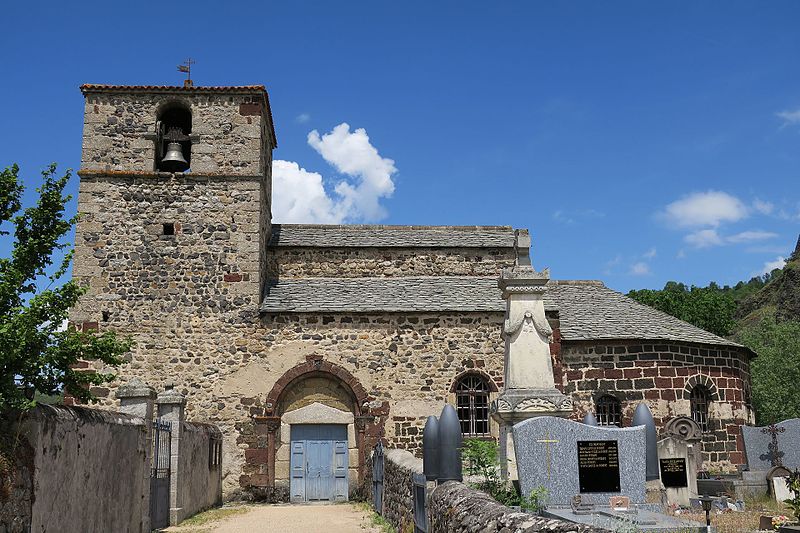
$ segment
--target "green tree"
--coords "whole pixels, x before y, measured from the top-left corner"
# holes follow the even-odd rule
[[[656,290],[646,289],[629,291],[628,296],[639,302],[664,312],[720,336],[726,336],[731,334],[735,325],[734,314],[736,310],[736,303],[731,292],[720,289],[718,285],[713,283],[708,287],[688,287],[684,284],[671,281],[665,285],[664,290]]]
[[[65,238],[75,222],[75,217],[65,219],[65,207],[70,198],[62,193],[70,178],[70,172],[56,178],[56,166],[52,165],[42,173],[43,179],[35,205],[23,208],[22,199],[24,188],[19,177],[19,168],[15,165],[0,172],[0,239],[13,240],[9,257],[0,257],[0,409],[31,407],[35,393],[50,395],[66,392],[83,401],[92,400],[88,386],[113,380],[113,374],[81,371],[72,368],[80,360],[97,360],[111,367],[119,365],[131,345],[131,340],[118,338],[114,332],[82,332],[72,328],[62,328],[70,309],[85,291],[71,280],[59,285],[60,280],[67,272],[73,254]],[[54,262],[63,252],[63,258]]]
[[[776,322],[774,316],[767,316],[754,325],[746,327],[738,333],[737,340],[757,353],[750,366],[752,386],[752,399],[756,414],[756,420],[759,425],[771,424],[790,418],[800,417],[800,397],[797,393],[797,385],[800,381],[800,321],[784,321]]]

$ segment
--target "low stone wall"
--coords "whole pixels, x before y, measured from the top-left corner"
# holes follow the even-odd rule
[[[406,450],[391,449],[385,451],[384,460],[384,493],[383,497],[384,505],[383,516],[400,532],[406,531],[413,528],[414,521],[413,514],[413,491],[412,474],[417,473],[422,473],[422,461]]]
[[[219,454],[215,445],[222,442],[222,434],[216,426],[200,423],[183,423],[180,438],[180,466],[178,472],[178,485],[181,489],[183,517],[188,517],[211,507],[221,505],[222,501],[222,484],[221,465],[218,459]]]
[[[149,439],[144,419],[129,415],[78,407],[62,407],[41,405],[21,415],[7,415],[2,427],[10,429],[2,448],[17,468],[10,470],[6,476],[13,488],[8,494],[0,491],[0,531],[7,532],[93,531],[142,532],[149,513],[149,487],[145,487],[149,474],[148,451]]]
[[[462,483],[450,481],[439,485],[432,493],[428,501],[429,533],[480,533],[503,532],[527,533],[543,531],[549,533],[583,533],[604,532],[605,530],[558,520],[550,519],[516,511],[500,504],[483,492],[473,489]]]

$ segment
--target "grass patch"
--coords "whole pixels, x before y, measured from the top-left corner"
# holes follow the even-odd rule
[[[171,528],[172,530],[179,531],[183,533],[189,533],[209,531],[203,527],[215,522],[234,516],[246,513],[250,510],[250,506],[240,506],[226,507],[224,506],[210,509],[197,514],[181,522],[178,526]],[[196,529],[198,527],[201,529]]]
[[[720,533],[741,533],[758,531],[760,515],[777,515],[784,514],[790,517],[791,513],[786,505],[781,502],[777,502],[770,497],[765,495],[764,497],[745,500],[745,512],[724,512],[718,515],[715,511],[711,513],[711,524]],[[679,516],[705,524],[705,513],[701,510],[693,510],[693,513],[683,513]]]
[[[371,526],[379,528],[384,533],[397,533],[393,525],[382,516],[375,512],[370,504],[366,502],[359,502],[355,504],[358,509],[368,514],[371,522]]]

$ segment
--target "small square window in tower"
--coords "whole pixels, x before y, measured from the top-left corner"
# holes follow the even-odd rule
[[[182,104],[175,102],[171,102],[162,107],[158,114],[156,148],[156,159],[155,164],[156,170],[168,172],[184,172],[190,168],[191,156],[191,140],[192,118],[190,110]]]
[[[598,424],[602,426],[614,426],[621,427],[621,403],[619,399],[609,394],[605,394],[595,401],[595,407],[597,416]]]
[[[489,389],[486,380],[479,376],[473,375],[466,375],[459,380],[456,386],[456,406],[463,436],[482,437],[489,435]]]

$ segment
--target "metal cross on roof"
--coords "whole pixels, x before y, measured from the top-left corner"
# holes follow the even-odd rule
[[[782,457],[783,453],[779,451],[777,438],[777,434],[785,432],[785,427],[779,426],[773,424],[769,426],[761,429],[762,434],[771,434],[771,441],[768,447],[770,454],[770,459],[772,466],[783,466],[782,461]]]

